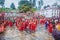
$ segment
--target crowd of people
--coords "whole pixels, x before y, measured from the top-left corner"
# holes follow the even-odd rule
[[[57,19],[51,19],[50,21],[50,19],[46,21],[45,24],[45,28],[48,29],[48,32],[51,33],[55,40],[60,40],[60,20],[59,19],[55,20]]]
[[[11,29],[13,26],[17,26],[16,27],[20,32],[24,32],[24,31],[30,34],[37,32],[36,31],[37,25],[40,24],[41,26],[41,24],[45,25],[45,29],[47,29],[50,34],[51,32],[52,36],[56,39],[54,40],[60,40],[60,20],[56,20],[51,18],[52,19],[44,18],[40,18],[40,21],[37,20],[39,19],[35,17],[28,19],[29,18],[17,17],[16,18],[12,20],[8,19],[10,20],[4,20],[4,22],[1,22],[0,25],[0,33],[3,33],[5,31],[5,27],[6,29],[8,25]]]

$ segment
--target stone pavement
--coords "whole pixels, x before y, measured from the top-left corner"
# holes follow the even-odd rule
[[[16,29],[18,28],[13,28],[12,30],[8,27],[7,29],[6,27],[5,35],[3,36],[5,40],[54,40],[52,36],[51,35],[50,36],[48,32],[44,27],[44,25],[38,25],[37,28],[35,35],[36,36],[34,36],[30,34],[25,32],[22,34],[21,33],[21,32]],[[14,25],[14,27],[15,27],[15,26]],[[22,37],[23,37],[23,38],[22,39]]]

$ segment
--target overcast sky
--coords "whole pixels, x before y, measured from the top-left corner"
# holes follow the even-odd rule
[[[21,0],[5,0],[5,7],[10,7],[11,3],[13,2],[14,3],[16,8],[18,7],[18,2]],[[60,4],[60,0],[43,0],[44,4],[45,5],[49,5],[47,4],[51,5],[56,2],[59,4]],[[40,0],[36,0],[36,2],[37,4],[35,5],[38,5],[38,1]]]

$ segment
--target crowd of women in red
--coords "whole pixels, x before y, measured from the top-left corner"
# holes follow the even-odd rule
[[[38,25],[38,20],[35,18],[31,19],[27,19],[22,18],[18,19],[17,19],[15,23],[15,24],[19,31],[25,31],[27,29],[30,31],[35,32],[36,31],[37,23]]]
[[[4,22],[1,24],[0,25],[3,25],[0,27],[0,31],[2,28],[3,27],[4,29],[3,30],[6,28],[7,28],[7,25],[9,27],[12,28],[13,26],[14,25],[19,31],[25,31],[27,28],[29,31],[34,32],[36,31],[36,27],[37,27],[38,21],[37,18],[26,19],[21,17],[21,18],[16,18],[14,24],[13,23],[12,20],[4,20]],[[1,32],[1,31],[0,32]]]
[[[19,31],[25,31],[27,29],[33,32],[35,32],[38,24],[38,19],[36,18],[24,19],[26,18],[20,17],[21,18],[16,17],[14,24]],[[44,19],[40,19],[40,24],[45,24],[46,23],[47,26],[48,24],[48,29],[51,34],[53,25],[50,21],[45,18]],[[4,23],[2,23],[5,29],[7,26],[10,26],[11,29],[13,27],[13,23],[12,20],[4,20]],[[45,22],[47,22],[48,20],[48,23]]]
[[[45,25],[45,27],[49,32],[50,33],[54,33],[52,32],[53,30],[58,28],[58,30],[60,30],[60,26],[58,27],[55,26],[59,24],[60,25],[58,21],[58,23],[54,21],[56,20],[53,19],[41,18],[39,22],[38,23],[38,19],[36,18],[29,18],[31,19],[20,17],[21,18],[16,17],[15,20],[14,24],[13,24],[12,20],[4,20],[4,22],[0,23],[0,33],[5,31],[5,27],[6,29],[8,25],[11,29],[14,25],[15,26],[19,31],[24,32],[22,31],[27,31],[27,30],[31,33],[37,32],[36,31],[37,25],[40,24],[41,26],[41,24]]]

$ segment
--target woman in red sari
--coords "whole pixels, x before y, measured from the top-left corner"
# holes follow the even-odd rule
[[[34,19],[32,19],[36,22],[36,26],[38,23],[38,19],[36,18]]]
[[[5,20],[4,22],[3,25],[4,23],[4,28],[6,28],[7,24],[7,22]]]
[[[36,31],[36,25],[37,25],[35,21],[33,23],[32,21],[31,27],[31,31],[34,32]]]
[[[24,40],[24,35],[25,37],[24,33],[25,27],[25,22],[23,21],[22,20],[19,24],[19,30],[21,34],[21,40]]]
[[[29,20],[28,29],[31,30],[32,20],[32,19]]]
[[[50,21],[48,28],[49,33],[52,33],[52,28],[53,26],[51,22]]]
[[[15,22],[16,27],[18,28],[19,19],[16,19]]]
[[[35,37],[36,37],[35,31],[36,32],[37,25],[35,21],[34,20],[31,24],[30,28],[31,32],[31,35]]]
[[[40,19],[40,24],[43,24],[44,22],[44,20],[42,19]]]
[[[42,24],[42,19],[40,19],[40,24]]]
[[[25,24],[25,31],[29,30],[28,29],[27,26],[28,28],[29,21],[30,20],[26,19]]]
[[[12,21],[10,19],[9,24],[9,25],[12,29]]]
[[[19,25],[20,25],[19,28],[20,31],[24,31],[25,29],[25,22],[21,21]]]

